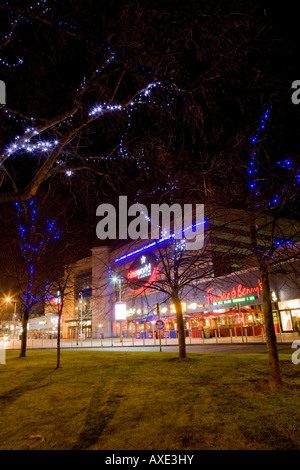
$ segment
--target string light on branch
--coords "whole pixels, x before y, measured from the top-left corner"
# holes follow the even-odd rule
[[[25,203],[14,202],[14,204],[17,210],[18,230],[20,236],[19,245],[23,259],[25,263],[27,276],[27,290],[24,294],[25,306],[28,310],[36,303],[48,298],[52,287],[52,283],[48,279],[41,288],[36,286],[36,269],[40,252],[42,248],[47,247],[49,243],[60,238],[61,233],[57,227],[55,220],[47,220],[43,225],[38,219],[35,197]]]
[[[88,115],[91,116],[102,114],[107,111],[109,111],[113,112],[119,110],[117,111],[124,109],[120,104],[109,104],[103,103],[102,105],[98,105],[93,108],[92,109],[89,113]]]
[[[30,139],[25,139],[19,144],[15,143],[10,146],[7,150],[7,155],[9,156],[16,152],[23,151],[31,153],[36,151],[43,152],[48,152],[54,148],[58,143],[58,139],[51,142],[47,141],[40,141],[33,144],[30,141]]]
[[[109,113],[127,113],[127,130],[120,140],[117,153],[104,159],[133,159],[141,171],[149,170],[150,166],[142,154],[137,157],[130,154],[125,144],[125,140],[128,136],[132,125],[133,112],[138,110],[145,104],[147,104],[168,108],[175,99],[174,94],[180,92],[173,84],[169,85],[167,81],[163,83],[157,79],[157,73],[140,66],[135,65],[136,73],[143,76],[146,82],[151,81],[147,85],[133,94],[131,99],[123,102],[108,102],[100,103],[85,109],[81,106],[81,111],[86,113],[86,124]],[[22,125],[23,131],[18,130],[18,134],[8,145],[0,157],[0,168],[7,158],[21,153],[35,155],[50,154],[61,141],[50,136],[63,134],[65,127],[73,125],[73,115],[45,129],[43,120],[41,126],[35,125],[39,121],[32,117],[24,119],[5,107],[1,107],[5,116]],[[16,28],[23,22],[31,24],[38,22],[46,27],[59,26],[64,30],[72,31],[72,36],[90,45],[94,43],[76,31],[76,27],[70,25],[62,19],[55,21],[54,12],[48,5],[47,0],[31,1],[30,6],[20,12],[15,9],[14,3],[7,0],[6,4],[10,18],[8,30],[2,40],[10,40]],[[123,59],[127,64],[134,61],[128,55],[124,46],[117,50],[111,47],[109,38],[94,46],[101,49],[101,65],[97,64],[91,76],[86,76],[83,72],[77,91],[78,95],[83,95],[87,88],[96,77],[115,61],[116,56]],[[157,95],[154,91],[158,89],[165,92],[165,102],[157,104]],[[19,58],[15,64],[10,64],[1,56],[0,63],[7,66],[17,66],[24,62]],[[69,178],[75,173],[67,166],[69,162],[66,158],[65,175]],[[41,14],[46,15],[42,21]],[[64,158],[62,153],[58,158]],[[75,117],[79,114],[76,109]]]
[[[277,164],[280,167],[285,169],[290,170],[293,168],[293,160],[291,159],[286,159],[282,161],[278,161]]]
[[[120,104],[110,104],[105,103],[97,105],[89,112],[88,116],[94,116],[98,114],[102,114],[108,111],[114,112],[115,111],[125,110],[127,106],[123,106]],[[153,82],[149,84],[146,87],[138,93],[137,97],[136,97],[128,104],[131,108],[135,106],[137,104],[141,104],[142,102],[142,98],[147,98],[149,97],[152,90],[158,86],[161,86],[161,82]]]
[[[25,14],[21,14],[19,11],[15,12],[13,7],[9,4],[12,2],[7,1],[5,4],[7,8],[9,14],[15,18],[11,21],[10,26],[11,28],[9,32],[1,38],[2,44],[6,45],[12,38],[14,32],[17,26],[22,23],[32,23],[29,18]],[[37,10],[44,15],[51,10],[47,5],[46,7],[47,0],[40,0],[40,1],[33,3],[27,7],[32,12],[35,10]],[[6,60],[0,57],[0,63],[6,67],[11,68],[19,66],[24,63],[23,59],[19,58],[15,63],[10,63]]]
[[[11,64],[5,61],[4,59],[0,58],[0,63],[5,66],[9,68],[15,67],[19,66],[23,64],[23,60],[19,58],[16,63]]]
[[[248,184],[251,191],[252,195],[256,196],[259,194],[256,192],[257,184],[257,178],[256,176],[258,172],[258,164],[257,160],[258,154],[258,144],[262,137],[263,131],[265,130],[267,121],[270,117],[270,112],[272,107],[270,105],[264,113],[262,118],[261,118],[259,126],[257,127],[255,135],[251,138],[250,142],[252,147],[252,151],[248,171]]]

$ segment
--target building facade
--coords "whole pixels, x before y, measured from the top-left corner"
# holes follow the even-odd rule
[[[78,261],[66,270],[68,281],[64,297],[62,328],[64,338],[98,338],[120,336],[152,337],[157,334],[155,322],[159,319],[164,322],[164,335],[175,338],[177,334],[177,324],[174,294],[179,295],[185,324],[186,335],[197,337],[204,335],[239,335],[244,333],[252,335],[262,334],[264,315],[260,276],[251,248],[247,214],[242,211],[227,211],[210,208],[202,249],[198,251],[186,250],[185,238],[177,240],[171,236],[154,240],[125,240],[117,245],[97,246],[91,249],[91,256]],[[291,332],[298,329],[300,320],[300,262],[293,258],[293,253],[284,257],[279,249],[279,256],[272,261],[270,277],[275,333]],[[260,237],[259,247],[262,251],[266,250],[270,242],[270,234],[265,227]],[[289,235],[290,225],[288,221],[282,221],[280,232]],[[272,226],[272,220],[264,220],[264,227]]]
[[[175,306],[170,294],[166,290],[162,278],[165,274],[161,270],[162,259],[155,246],[150,243],[142,245],[141,243],[137,246],[126,245],[122,248],[112,249],[107,246],[93,247],[91,256],[75,263],[70,284],[70,296],[66,298],[63,316],[63,338],[79,338],[82,329],[84,338],[119,337],[128,337],[132,336],[150,338],[157,334],[156,323],[158,319],[163,320],[165,326],[163,334],[169,337],[177,337],[176,313]],[[240,327],[246,328],[247,335],[260,335],[263,327],[263,307],[262,290],[259,272],[256,267],[232,272],[223,276],[209,275],[187,284],[181,294],[182,308],[187,336],[198,337],[204,334],[212,336],[216,334],[223,336],[246,334]],[[287,273],[287,267],[281,263],[281,270],[275,265],[271,279],[272,303],[275,329],[276,333],[284,333],[298,330],[300,325],[300,285],[295,274]],[[159,290],[160,282],[165,288]],[[122,312],[118,311],[117,307],[122,307]]]

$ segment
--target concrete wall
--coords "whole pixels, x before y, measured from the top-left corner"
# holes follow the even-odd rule
[[[92,309],[93,313],[92,320],[92,332],[93,338],[99,338],[103,333],[105,337],[110,337],[112,333],[111,329],[113,317],[113,306],[111,302],[111,285],[109,281],[109,276],[110,254],[109,247],[105,246],[97,247],[92,249],[92,286],[93,292]]]
[[[92,257],[88,257],[83,259],[82,259],[75,263],[70,267],[66,269],[65,276],[68,276],[68,280],[67,285],[65,292],[64,304],[63,313],[63,338],[67,338],[68,328],[68,323],[65,323],[69,320],[74,320],[78,318],[78,314],[75,310],[75,280],[78,275],[88,271],[92,271]]]

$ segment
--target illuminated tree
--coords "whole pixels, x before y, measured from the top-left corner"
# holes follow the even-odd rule
[[[0,60],[3,78],[7,86],[7,105],[2,107],[1,126],[4,130],[1,137],[0,154],[0,202],[28,199],[36,194],[41,185],[53,177],[60,180],[63,185],[74,181],[74,187],[82,187],[81,177],[99,187],[99,182],[119,193],[128,187],[129,182],[141,182],[138,189],[144,191],[144,182],[153,181],[153,171],[162,188],[174,184],[172,173],[166,180],[159,171],[161,152],[162,146],[170,158],[181,163],[181,172],[203,160],[203,171],[209,166],[212,149],[220,148],[233,125],[235,117],[230,109],[239,106],[235,91],[240,88],[240,96],[246,90],[255,96],[265,79],[258,69],[269,51],[262,49],[268,30],[263,8],[250,0],[238,7],[234,1],[227,3],[217,1],[210,5],[197,2],[173,2],[171,9],[168,1],[116,2],[68,0],[64,2],[46,0],[6,2],[0,6],[4,33],[0,45]],[[249,63],[247,54],[255,54],[258,64]]]
[[[8,32],[2,39],[0,51],[3,57],[18,55],[18,39],[27,33],[32,35],[32,25],[39,24],[40,28],[37,39],[51,49],[54,55],[44,57],[44,49],[35,42],[35,47],[24,39],[24,59],[18,58],[14,64],[0,57],[3,68],[13,70],[15,79],[22,82],[29,70],[28,61],[33,54],[36,62],[31,67],[32,77],[25,82],[26,94],[21,97],[15,92],[6,106],[2,106],[2,120],[5,131],[1,144],[0,166],[1,170],[1,185],[0,202],[29,199],[35,195],[43,182],[53,176],[63,176],[70,179],[78,170],[85,174],[90,171],[99,177],[104,177],[111,172],[106,166],[113,152],[117,152],[120,160],[127,159],[123,138],[131,124],[131,113],[137,109],[143,110],[147,106],[157,110],[158,102],[163,102],[166,110],[173,95],[176,91],[173,85],[159,79],[157,73],[132,61],[125,48],[117,44],[113,47],[109,38],[93,21],[91,16],[77,26],[61,20],[65,7],[54,1],[42,1],[24,7],[22,3],[13,6],[8,2],[2,6],[3,20]],[[40,93],[49,93],[40,100],[28,96],[34,93],[32,82],[39,81]],[[80,10],[79,17],[73,12],[72,19],[76,22],[83,19]],[[108,14],[109,28],[112,22],[106,6],[102,15]],[[98,4],[91,4],[90,8],[97,8]],[[48,70],[44,70],[46,58]],[[86,31],[91,24],[91,33]],[[72,9],[73,5],[70,1],[68,7]],[[25,47],[31,47],[30,53]]]
[[[265,155],[259,155],[259,140],[263,139],[260,134],[265,128],[269,117],[270,109],[266,110],[256,134],[251,140],[253,148],[248,172],[250,193],[249,204],[249,225],[253,252],[258,262],[261,278],[263,293],[263,305],[269,363],[269,385],[275,387],[282,384],[273,319],[270,286],[270,280],[272,265],[282,259],[282,247],[296,246],[300,239],[299,224],[296,220],[292,221],[294,207],[298,205],[299,198],[300,164],[299,159],[285,159],[281,161],[272,162],[272,158]],[[268,230],[270,234],[267,240],[263,240],[263,234]],[[294,214],[298,218],[299,214]]]
[[[273,107],[269,106],[265,109],[252,137],[248,138],[245,147],[241,146],[234,154],[234,170],[228,161],[228,171],[223,173],[224,181],[228,182],[227,188],[215,187],[214,195],[215,203],[221,210],[238,210],[242,213],[235,222],[240,229],[241,240],[234,241],[237,250],[244,247],[245,253],[239,260],[244,268],[257,266],[259,270],[262,286],[264,321],[266,337],[269,367],[269,387],[281,386],[282,382],[272,310],[272,303],[270,287],[270,279],[280,262],[286,262],[289,257],[295,258],[299,252],[300,229],[299,220],[299,194],[300,162],[299,158],[281,158],[277,155],[289,147],[284,132],[279,136],[274,130],[274,116]],[[291,149],[285,151],[290,153]]]
[[[20,357],[25,357],[26,353],[27,335],[27,327],[29,318],[35,307],[44,302],[52,296],[53,281],[47,277],[47,270],[44,265],[46,252],[54,241],[59,239],[60,233],[56,226],[55,220],[44,220],[40,213],[37,211],[35,199],[31,199],[26,203],[15,202],[17,212],[19,239],[19,246],[23,261],[23,270],[15,262],[15,273],[18,283],[22,308],[21,316],[22,318],[22,336]]]

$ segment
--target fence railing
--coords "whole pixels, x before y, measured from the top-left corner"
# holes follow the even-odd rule
[[[174,346],[178,345],[178,338],[171,338],[166,335],[164,337],[158,338],[147,338],[123,337],[97,338],[75,339],[65,339],[61,338],[60,343],[61,348],[81,349],[82,348],[109,348],[120,347],[143,346]],[[193,337],[190,335],[185,338],[186,345],[232,344],[251,343],[265,343],[266,340],[263,328],[260,335],[250,336],[246,328],[240,336],[234,335],[231,330],[229,336],[223,337],[216,330],[214,336],[207,338],[202,333],[201,337]],[[27,349],[57,349],[57,338],[47,339],[39,339],[27,338]],[[12,340],[0,341],[0,350],[6,349],[17,350],[21,348],[21,340]],[[276,334],[278,343],[290,342],[299,338],[299,334],[295,332],[293,333],[280,333]]]

